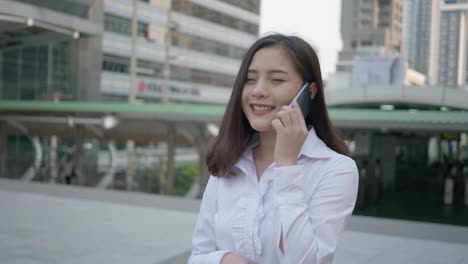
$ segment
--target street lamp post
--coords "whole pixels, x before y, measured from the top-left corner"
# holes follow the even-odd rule
[[[131,41],[131,47],[130,70],[130,88],[128,98],[129,103],[134,103],[136,98],[136,66],[137,62],[136,49],[137,34],[138,28],[137,16],[138,0],[133,0],[132,3],[133,8],[132,11],[132,18]]]
[[[132,0],[132,19],[131,42],[131,47],[130,70],[130,87],[128,97],[128,102],[133,104],[136,100],[136,79],[137,57],[137,50],[136,46],[137,42],[138,22],[137,13],[138,15],[138,0]],[[131,190],[133,185],[134,171],[134,165],[135,161],[134,158],[135,149],[135,145],[133,140],[127,140],[126,146],[127,154],[127,159],[126,182],[126,189]]]
[[[170,57],[171,35],[171,8],[167,8],[166,14],[165,31],[164,41],[165,45],[165,50],[164,63],[163,74],[162,91],[161,102],[164,103],[168,103],[169,101],[169,85],[171,72],[170,65]]]
[[[173,192],[174,174],[174,163],[175,143],[171,134],[176,132],[174,127],[167,125],[168,133],[167,140],[160,143],[159,146],[162,149],[161,160],[160,187],[160,193],[167,193],[171,194]],[[164,104],[169,102],[170,78],[171,73],[170,64],[170,57],[171,35],[171,10],[172,2],[166,9],[166,17],[164,35],[165,52],[164,61],[161,101]]]

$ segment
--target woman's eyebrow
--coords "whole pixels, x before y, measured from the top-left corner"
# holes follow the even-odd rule
[[[289,73],[283,70],[277,69],[275,69],[273,70],[266,71],[270,74],[273,74],[278,73],[287,74]]]
[[[283,74],[287,74],[289,73],[285,71],[280,69],[271,69],[273,70],[269,70],[268,69],[267,74],[277,74],[275,73]],[[254,74],[258,74],[259,71],[255,69],[249,69],[247,73]]]

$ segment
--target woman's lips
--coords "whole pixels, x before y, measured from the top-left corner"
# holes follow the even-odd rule
[[[265,115],[271,112],[271,111],[275,109],[275,107],[273,106],[261,104],[251,104],[252,113],[257,116],[260,116]]]

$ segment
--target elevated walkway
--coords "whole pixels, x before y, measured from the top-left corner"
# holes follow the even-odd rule
[[[56,135],[60,137],[71,138],[77,137],[75,131],[78,126],[85,128],[80,133],[81,137],[101,138],[107,140],[123,140],[132,139],[138,142],[157,142],[166,139],[171,132],[171,125],[175,130],[178,143],[188,143],[199,140],[210,129],[209,124],[219,124],[225,111],[225,106],[194,104],[163,104],[159,103],[143,104],[131,104],[124,102],[83,102],[75,101],[55,103],[44,101],[20,101],[0,100],[0,121],[5,121],[10,125],[6,127],[7,133],[21,133],[18,128],[22,126],[29,136],[45,136]],[[374,129],[380,129],[404,131],[420,130],[431,131],[464,132],[468,131],[468,112],[460,111],[406,110],[398,110],[388,111],[376,109],[348,108],[339,108],[329,107],[329,113],[333,123],[337,128]],[[370,99],[368,93],[364,94],[361,98],[349,89],[350,94],[345,93],[346,89],[329,91],[330,105],[349,104],[363,102]],[[468,107],[468,93],[462,92],[459,98],[461,106]],[[388,98],[374,102],[393,102],[390,98],[391,92],[387,90]]]
[[[327,105],[334,107],[338,106],[357,107],[367,107],[378,106],[382,104],[404,105],[408,108],[423,109],[432,109],[449,108],[463,110],[468,110],[468,91],[458,88],[454,88],[438,86],[372,86],[374,85],[350,87],[347,85],[342,87],[336,85],[325,90]]]

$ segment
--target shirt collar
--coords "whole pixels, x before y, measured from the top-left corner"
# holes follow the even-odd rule
[[[245,174],[249,174],[249,170],[254,170],[251,172],[256,172],[253,159],[253,148],[258,145],[259,141],[258,137],[258,133],[257,133],[249,140],[247,148],[244,152],[243,154],[240,158],[234,165],[234,170],[236,173],[242,170]]]
[[[304,156],[315,159],[327,159],[332,157],[337,154],[325,144],[317,135],[314,128],[311,127],[299,154],[299,157]],[[239,160],[235,163],[234,168],[236,170],[240,170],[247,174],[248,169],[255,171],[252,152],[254,147],[258,145],[259,141],[258,133],[256,133],[249,142],[248,146],[246,150]]]
[[[314,127],[311,127],[309,131],[305,141],[301,149],[300,154],[299,156],[303,155],[308,157],[311,158],[323,159],[332,158],[332,157],[337,154],[325,144],[317,135],[315,131]]]

